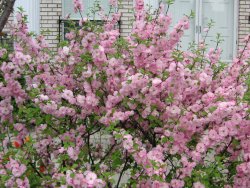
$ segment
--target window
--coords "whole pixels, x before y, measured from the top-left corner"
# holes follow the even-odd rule
[[[160,3],[156,0],[144,0],[144,4],[145,4],[147,9],[150,9],[152,13],[158,8],[159,4]]]
[[[16,12],[18,7],[22,7],[24,9],[25,13],[28,17],[28,23],[29,31],[36,32],[34,33],[39,34],[40,32],[40,22],[39,24],[40,16],[40,0],[31,0],[33,1],[27,0],[16,0],[14,8],[14,9]]]
[[[99,4],[102,9],[107,13],[109,12],[109,4],[108,0],[82,0],[83,5],[84,9],[84,10],[82,13],[82,14],[84,17],[88,17],[91,19],[100,19],[100,17],[97,12],[94,16],[91,12],[91,11],[96,4]],[[62,0],[63,4],[63,16],[70,14],[71,15],[71,19],[80,19],[81,17],[79,13],[75,13],[74,10],[74,5],[72,0]]]
[[[209,44],[209,48],[215,47],[215,42],[211,41],[215,39],[217,33],[220,33],[224,42],[220,45],[223,50],[222,57],[223,60],[227,61],[231,61],[236,52],[237,46],[237,19],[238,1],[228,0],[175,0],[174,4],[170,6],[169,13],[172,14],[173,20],[172,27],[182,18],[184,14],[189,15],[192,9],[196,15],[194,20],[191,21],[190,30],[186,31],[181,43],[183,49],[187,49],[189,43],[193,41],[198,42],[201,40],[204,35],[203,29],[206,27],[209,20],[211,19],[216,22],[214,26],[211,30],[207,39],[207,43]],[[149,4],[156,9],[159,5],[157,0],[144,0],[146,4]]]

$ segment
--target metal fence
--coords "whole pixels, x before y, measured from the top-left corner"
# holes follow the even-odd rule
[[[80,28],[79,24],[79,20],[77,19],[70,19],[72,20],[61,19],[60,17],[59,22],[59,33],[60,37],[59,38],[59,42],[65,40],[65,34],[69,32],[72,27],[75,27]],[[92,20],[90,21],[98,25],[104,25],[105,22],[101,20]],[[120,31],[121,27],[120,28],[121,24],[119,20],[117,24],[117,25],[114,27]]]
[[[6,33],[0,33],[0,47],[5,48],[11,51],[13,51],[13,39]]]

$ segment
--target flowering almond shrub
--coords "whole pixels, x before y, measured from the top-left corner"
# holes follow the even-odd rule
[[[249,78],[250,35],[245,38],[246,45],[230,65],[220,61],[222,50],[217,47],[221,40],[218,36],[216,48],[207,50],[206,41],[191,45],[189,51],[182,51],[177,48],[184,33],[189,27],[190,16],[185,16],[173,29],[169,29],[172,17],[166,13],[163,3],[153,16],[145,11],[143,0],[137,0],[135,6],[135,19],[131,35],[123,39],[115,27],[120,17],[119,13],[115,12],[107,16],[99,12],[106,21],[103,25],[98,25],[84,18],[79,21],[80,28],[76,27],[66,34],[67,41],[63,41],[56,54],[51,52],[43,36],[32,36],[28,30],[23,12],[16,14],[17,23],[11,32],[16,41],[13,53],[5,49],[0,50],[0,182],[0,187],[18,187],[22,188],[35,187],[88,188],[99,187],[178,188],[187,187],[202,188],[206,187],[243,188],[250,188],[250,147],[249,90],[247,86]],[[74,0],[75,11],[85,11],[79,0]],[[117,2],[113,0],[109,3],[112,10],[116,10]],[[205,31],[209,32],[211,23]]]

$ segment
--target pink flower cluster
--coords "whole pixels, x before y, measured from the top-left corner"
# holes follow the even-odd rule
[[[117,2],[118,4],[117,0],[109,0],[109,4],[113,6],[117,6]]]
[[[83,7],[82,0],[74,0],[74,10],[76,14],[78,11],[82,12],[83,11]]]
[[[217,63],[220,58],[222,51],[221,49],[217,49],[217,50],[211,48],[209,51],[209,54],[208,52],[207,56],[209,59],[211,63],[212,64],[213,64]]]
[[[21,177],[26,170],[27,169],[25,165],[24,164],[20,164],[15,160],[11,158],[10,157],[10,161],[7,165],[6,163],[6,167],[9,171],[10,169],[14,177]]]
[[[73,178],[71,177],[72,175],[71,173],[68,174],[66,179],[67,183],[68,186],[72,186],[73,188],[84,187],[93,188],[91,187],[101,188],[105,187],[105,182],[101,181],[103,180],[98,179],[96,174],[90,171],[87,171],[83,174],[77,174],[77,173],[73,175]]]
[[[124,136],[121,132],[123,139],[123,143],[122,143],[125,150],[132,154],[133,157],[136,162],[143,167],[146,173],[150,178],[154,175],[161,176],[165,177],[167,169],[166,168],[166,163],[165,165],[163,161],[164,159],[164,150],[162,147],[158,146],[157,147],[152,149],[151,151],[147,152],[145,148],[142,147],[142,142],[137,139],[134,141],[132,136],[128,134],[124,134]]]
[[[226,66],[221,63],[220,57],[223,52],[220,48],[206,49],[205,39],[200,44],[194,45],[188,52],[177,47],[185,32],[190,26],[190,16],[185,16],[170,30],[171,16],[165,14],[164,4],[153,16],[144,10],[144,0],[135,0],[135,18],[131,35],[125,38],[121,36],[117,27],[121,14],[116,12],[117,1],[109,1],[114,13],[109,16],[102,16],[105,21],[102,26],[85,19],[80,20],[80,27],[71,30],[66,36],[67,41],[62,42],[56,54],[51,53],[44,36],[33,36],[29,34],[23,13],[17,13],[17,21],[11,33],[16,40],[13,53],[5,49],[0,49],[0,146],[0,184],[9,187],[27,187],[39,184],[44,187],[94,187],[120,187],[124,181],[124,186],[130,187],[179,188],[186,187],[203,188],[207,186],[232,188],[250,187],[250,136],[249,104],[246,100],[248,89],[246,85],[249,73],[250,35],[245,40],[245,47],[232,62]],[[83,11],[82,1],[74,0],[74,11]]]

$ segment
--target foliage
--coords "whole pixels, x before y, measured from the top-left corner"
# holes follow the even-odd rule
[[[103,14],[104,25],[96,24],[83,17],[79,22],[80,28],[75,27],[66,35],[67,41],[63,41],[55,54],[51,52],[43,36],[33,37],[28,31],[24,15],[22,11],[16,15],[18,21],[11,33],[16,40],[14,53],[4,49],[0,49],[0,144],[0,187],[159,187],[170,188],[193,187],[197,188],[210,187],[241,188],[250,186],[250,133],[249,106],[250,101],[249,86],[249,75],[250,35],[245,38],[245,46],[231,64],[221,62],[220,57],[222,50],[218,47],[222,41],[220,35],[216,38],[216,45],[214,49],[207,49],[206,38],[198,44],[191,44],[188,51],[183,51],[176,47],[189,26],[189,21],[193,14],[186,16],[170,31],[171,17],[166,15],[163,3],[153,16],[144,11],[143,0],[137,0],[135,6],[135,19],[131,35],[123,39],[115,27],[121,15],[115,11],[108,16]],[[75,11],[84,11],[80,1],[74,0]],[[213,24],[212,20],[204,31],[208,33]],[[117,1],[111,0],[111,5],[116,11]],[[174,1],[167,1],[169,6]]]

